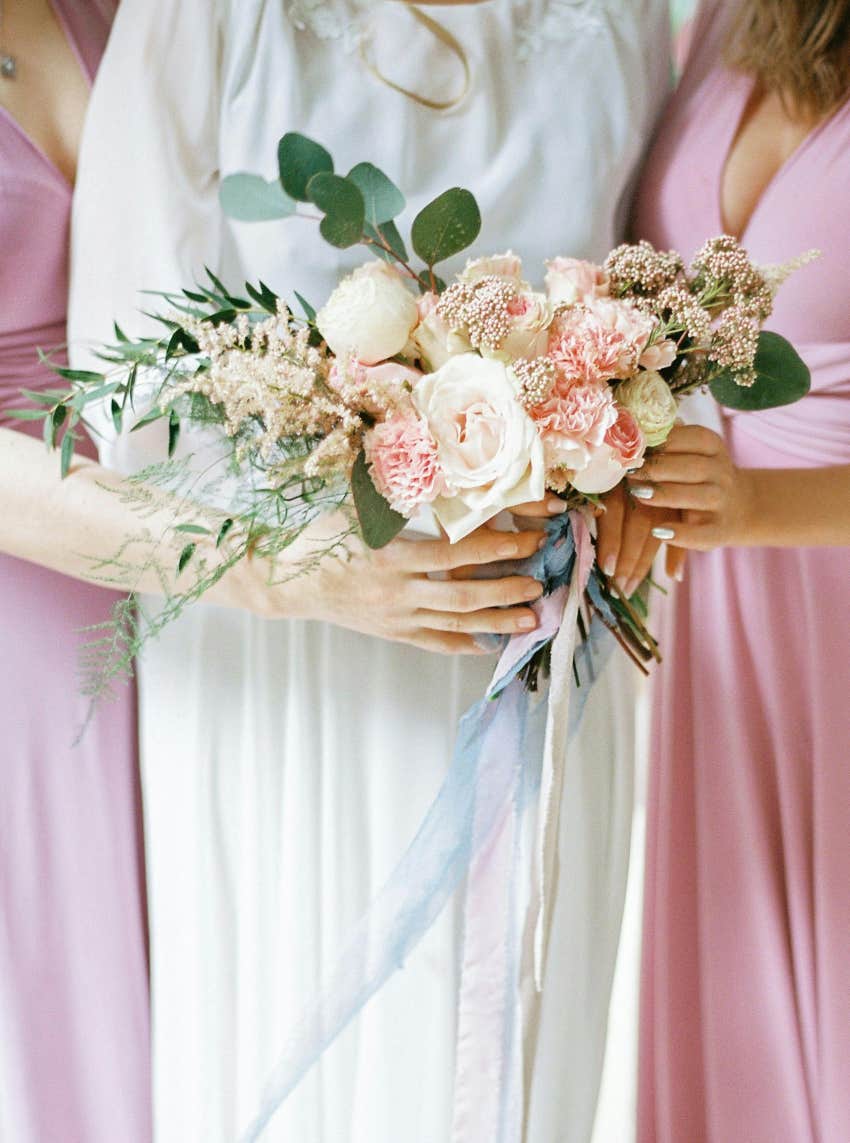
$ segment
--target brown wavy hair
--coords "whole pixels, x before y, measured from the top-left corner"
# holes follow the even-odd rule
[[[779,92],[787,101],[790,110],[808,117],[821,118],[836,109],[850,94],[850,0],[740,0],[727,49],[728,62],[734,67],[756,76],[767,91]]]

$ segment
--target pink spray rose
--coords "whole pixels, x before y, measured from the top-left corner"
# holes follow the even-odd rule
[[[608,429],[601,445],[593,449],[588,463],[584,469],[574,475],[571,482],[578,491],[587,494],[602,494],[614,488],[630,469],[636,468],[642,460],[646,445],[644,435],[632,414],[626,408],[618,407],[617,421]]]
[[[555,305],[571,305],[588,302],[595,298],[608,295],[609,289],[608,276],[601,267],[591,262],[567,257],[558,257],[548,262],[545,283],[550,301]]]
[[[364,443],[367,460],[371,467],[371,475],[376,488],[395,510],[408,517],[412,516],[419,505],[431,502],[444,491],[444,481],[436,444],[424,419],[414,415],[399,414],[376,426],[367,434]]]

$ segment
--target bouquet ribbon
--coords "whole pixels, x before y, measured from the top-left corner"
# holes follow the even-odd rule
[[[506,645],[486,695],[461,718],[453,760],[438,794],[409,847],[352,934],[326,987],[302,1014],[281,1059],[267,1080],[257,1115],[242,1136],[243,1143],[258,1139],[273,1115],[334,1040],[412,952],[465,877],[465,928],[457,1043],[452,1143],[519,1143],[523,1135],[528,1071],[532,1060],[554,894],[559,816],[567,747],[590,683],[579,690],[570,678],[575,659],[584,657],[591,678],[605,630],[594,623],[588,640],[577,647],[577,615],[592,566],[593,548],[585,516],[572,513],[549,525],[550,540],[529,568],[544,583],[545,595],[538,607],[539,626],[532,634],[512,638]],[[529,692],[520,675],[539,651],[552,642],[549,690]],[[523,838],[533,832],[531,863]]]

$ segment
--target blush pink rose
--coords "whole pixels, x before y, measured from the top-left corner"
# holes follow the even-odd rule
[[[604,442],[616,452],[624,465],[628,468],[637,468],[642,462],[646,447],[646,439],[636,419],[628,409],[618,406],[618,418],[605,435]]]
[[[547,468],[564,468],[578,472],[588,464],[593,451],[603,444],[607,432],[617,421],[617,412],[610,386],[600,382],[571,380],[561,375],[556,381],[549,396],[541,403],[531,406],[529,413],[535,422],[543,442]]]
[[[418,506],[434,501],[444,490],[444,481],[436,444],[424,419],[415,416],[397,415],[375,426],[366,436],[364,446],[374,485],[395,510],[408,517],[412,516]]]
[[[591,262],[567,257],[558,257],[548,262],[545,282],[548,295],[551,302],[556,305],[572,305],[589,301],[607,295],[609,291],[609,279],[605,271],[599,266]]]

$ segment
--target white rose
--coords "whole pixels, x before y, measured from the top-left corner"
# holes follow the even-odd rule
[[[509,251],[504,254],[480,258],[467,261],[466,267],[460,276],[460,280],[471,284],[486,276],[494,276],[512,281],[519,287],[525,286],[522,279],[522,263],[520,257]]]
[[[656,447],[665,441],[676,421],[678,413],[678,404],[668,384],[657,371],[642,371],[616,387],[616,400],[631,412],[643,432],[647,447]]]
[[[335,357],[346,358],[352,356],[364,364],[371,365],[384,361],[402,352],[418,317],[416,301],[397,272],[384,262],[374,261],[359,268],[341,281],[315,319],[319,330]]]
[[[514,376],[502,362],[484,359],[473,353],[453,357],[435,372],[422,378],[413,391],[413,401],[428,424],[437,445],[439,458],[449,493],[434,500],[433,509],[452,542],[456,542],[504,509],[543,497],[545,489],[545,469],[542,443],[535,426],[518,400]]]
[[[450,328],[437,312],[439,297],[433,293],[427,293],[420,298],[418,304],[419,323],[410,335],[414,353],[408,355],[421,357],[433,371],[439,368],[454,355],[471,352],[471,344],[463,334]]]
[[[481,350],[485,355],[509,362],[522,358],[532,359],[546,354],[548,346],[548,331],[554,317],[554,310],[545,294],[524,291],[519,293],[511,305],[511,329],[507,336],[501,343],[498,350],[492,351]]]

